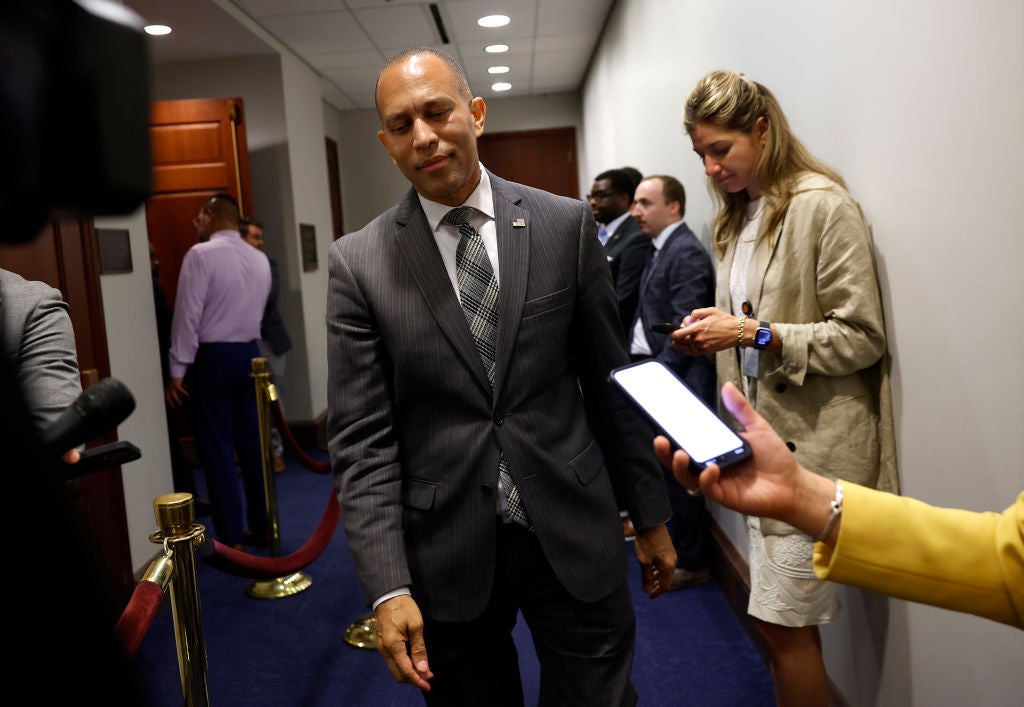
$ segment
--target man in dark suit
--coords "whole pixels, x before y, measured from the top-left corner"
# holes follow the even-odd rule
[[[629,678],[635,645],[635,629],[618,508],[628,508],[639,530],[635,547],[649,596],[665,591],[676,561],[665,524],[670,515],[664,478],[651,452],[651,434],[607,382],[609,370],[628,361],[605,256],[589,209],[581,202],[505,181],[481,167],[476,146],[487,115],[483,98],[473,97],[460,66],[444,52],[418,47],[390,59],[377,79],[376,102],[381,124],[378,139],[413,187],[401,200],[361,230],[336,240],[329,249],[328,334],[328,439],[344,527],[365,599],[375,611],[378,647],[395,679],[419,687],[429,705],[522,705],[523,696],[512,630],[520,610],[530,627],[544,676],[540,700],[544,704],[633,705],[638,698]]]
[[[630,213],[636,183],[628,171],[621,169],[611,169],[603,172],[596,176],[587,198],[595,219],[600,224],[599,233],[612,273],[623,329],[627,331],[633,320],[636,308],[640,279],[651,245]]]
[[[654,250],[641,278],[637,311],[628,337],[630,355],[633,361],[654,358],[668,366],[715,410],[717,397],[716,372],[713,360],[706,356],[689,356],[676,351],[667,335],[652,331],[651,325],[662,322],[678,324],[695,309],[709,306],[714,302],[715,282],[713,263],[707,251],[683,220],[685,209],[685,192],[681,183],[669,175],[654,175],[643,179],[636,188],[632,213]],[[672,536],[679,561],[669,590],[676,590],[708,582],[712,578],[707,568],[707,547],[709,540],[709,519],[704,500],[668,486],[673,508]]]

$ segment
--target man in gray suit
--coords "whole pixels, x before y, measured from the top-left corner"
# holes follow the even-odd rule
[[[633,705],[638,697],[629,679],[635,644],[635,622],[618,508],[627,507],[639,531],[635,545],[646,592],[654,598],[667,589],[676,559],[665,525],[670,515],[664,479],[651,450],[650,433],[606,381],[610,369],[628,361],[609,270],[587,205],[501,179],[480,166],[476,142],[484,129],[486,104],[473,97],[461,68],[445,53],[423,47],[403,52],[386,63],[375,88],[381,143],[413,187],[400,201],[359,231],[340,238],[330,248],[327,311],[329,371],[329,446],[344,527],[365,599],[375,610],[378,649],[395,679],[419,687],[429,705],[522,705],[523,695],[512,629],[521,610],[532,633],[543,675],[541,704]],[[465,281],[482,275],[488,287],[475,292]],[[486,322],[491,322],[492,344],[486,345]],[[469,248],[479,256],[465,265]]]
[[[82,392],[74,334],[68,308],[60,291],[43,282],[27,280],[15,273],[0,268],[0,329],[3,337],[2,348],[9,360],[10,367],[23,394],[32,425],[42,434]],[[79,451],[71,449],[61,457],[70,464],[78,461]]]

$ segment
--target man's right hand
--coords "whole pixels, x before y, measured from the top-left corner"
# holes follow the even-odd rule
[[[390,672],[397,682],[411,684],[426,692],[430,690],[429,680],[434,676],[429,667],[423,633],[423,619],[417,604],[410,595],[398,595],[379,604],[374,612],[377,630],[377,650],[384,658]]]
[[[176,408],[183,404],[184,400],[189,394],[183,384],[183,378],[170,378],[165,389],[165,397],[167,404],[173,408]]]

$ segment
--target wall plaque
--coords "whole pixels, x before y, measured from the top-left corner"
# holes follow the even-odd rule
[[[303,267],[304,272],[317,271],[318,265],[316,243],[315,226],[311,224],[299,224]]]
[[[97,229],[100,256],[101,274],[110,274],[129,273],[133,272],[129,231],[125,229]]]

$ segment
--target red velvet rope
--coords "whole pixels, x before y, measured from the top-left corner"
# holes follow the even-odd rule
[[[279,400],[274,400],[270,405],[277,428],[282,434],[282,438],[290,453],[298,459],[303,466],[312,471],[323,474],[331,471],[329,462],[322,462],[309,457],[295,440],[287,423],[284,419],[282,407]]]
[[[136,585],[131,598],[126,608],[120,617],[115,627],[115,635],[125,656],[129,659],[133,658],[142,640],[149,629],[164,599],[164,594],[160,585],[150,581],[141,581]]]
[[[207,564],[230,575],[255,579],[271,579],[292,574],[307,566],[321,554],[334,535],[340,515],[337,497],[332,490],[325,512],[313,534],[300,549],[285,557],[268,557],[251,555],[214,540],[212,544],[214,551],[208,556],[202,558]]]
[[[251,555],[214,540],[206,545],[207,557],[200,552],[200,557],[209,565],[230,575],[255,579],[272,579],[292,574],[307,566],[320,556],[335,533],[341,515],[336,494],[332,489],[325,512],[311,537],[296,551],[286,557],[267,557]],[[131,598],[115,627],[115,635],[125,656],[129,659],[133,657],[163,602],[165,592],[157,583],[142,581],[136,585]],[[297,444],[283,416],[280,401],[272,401],[271,408],[279,429],[283,431],[283,437],[291,452],[305,466],[316,473],[328,473],[331,464],[312,459]]]

